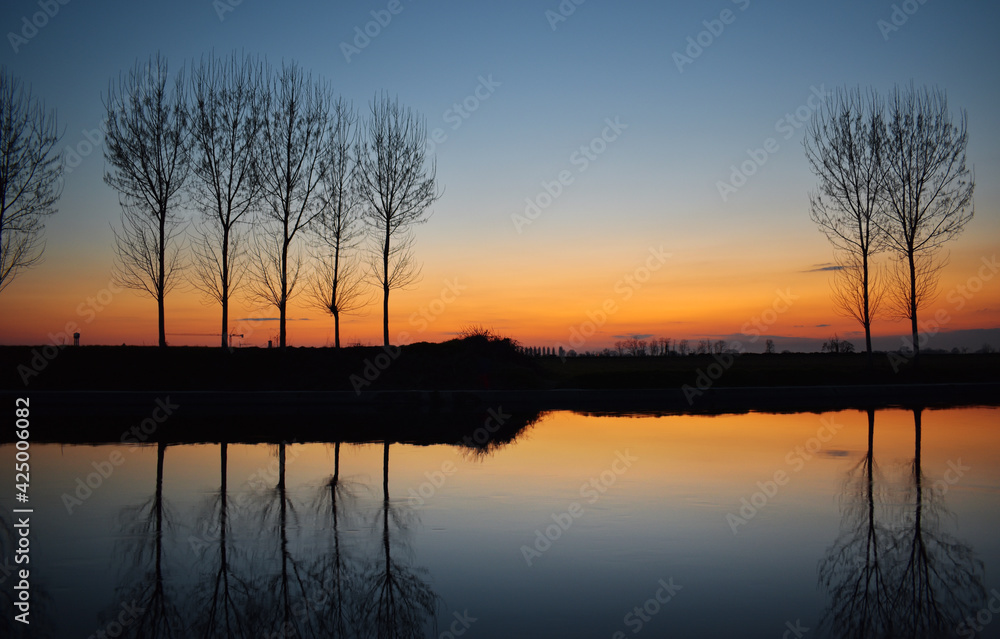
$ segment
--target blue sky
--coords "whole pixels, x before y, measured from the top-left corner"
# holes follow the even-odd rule
[[[273,65],[290,59],[330,81],[336,91],[361,106],[383,88],[425,115],[431,131],[440,127],[448,139],[436,147],[439,180],[446,191],[429,223],[418,232],[418,250],[433,289],[442,278],[494,256],[493,270],[518,273],[552,271],[553,263],[587,276],[587,267],[604,260],[618,274],[652,243],[667,242],[684,268],[697,268],[702,261],[740,256],[750,269],[779,255],[802,268],[829,260],[829,249],[808,218],[807,193],[815,184],[803,159],[800,131],[785,139],[775,123],[806,104],[815,89],[859,84],[883,91],[900,82],[946,88],[951,106],[969,112],[969,160],[977,176],[975,231],[956,242],[956,250],[982,253],[1000,237],[998,177],[1000,170],[1000,126],[997,122],[1000,4],[977,1],[846,2],[735,0],[704,2],[515,1],[496,3],[421,0],[321,3],[206,0],[165,3],[67,1],[34,36],[13,46],[10,33],[21,33],[24,19],[42,11],[38,1],[8,0],[0,11],[5,40],[0,60],[59,112],[66,147],[87,150],[86,131],[96,128],[104,115],[101,98],[112,78],[159,50],[174,68],[211,51],[225,55],[235,49],[266,56]],[[96,149],[68,176],[59,218],[49,223],[47,263],[10,291],[79,262],[110,265],[110,224],[119,216],[115,194],[102,183],[103,155]],[[717,184],[770,137],[779,147],[739,191],[723,201]],[[574,180],[542,215],[519,233],[510,219],[565,169]],[[609,117],[628,126],[583,172],[572,154],[601,135]],[[456,129],[453,106],[471,97],[484,78],[493,85],[490,94]],[[346,61],[342,46],[367,27],[376,37]],[[709,44],[680,71],[673,54],[689,52],[689,37]],[[374,26],[372,13],[401,8],[385,26]],[[887,33],[878,24],[891,21],[896,7],[899,28]],[[549,284],[584,285],[565,273]],[[95,287],[107,271],[92,267]],[[562,5],[565,21],[550,21]]]

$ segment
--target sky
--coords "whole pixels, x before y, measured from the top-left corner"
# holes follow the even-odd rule
[[[174,72],[205,54],[258,53],[275,65],[294,60],[363,110],[376,93],[385,90],[426,118],[442,196],[416,234],[416,258],[423,264],[420,283],[390,296],[390,335],[394,343],[447,340],[469,325],[483,325],[528,345],[600,350],[629,335],[740,341],[747,351],[761,350],[767,336],[781,349],[814,350],[835,333],[864,345],[856,321],[836,315],[830,294],[832,248],[808,217],[808,194],[817,184],[804,159],[801,127],[834,88],[861,86],[884,92],[899,84],[944,88],[952,111],[966,110],[969,126],[968,163],[976,175],[975,218],[951,244],[937,300],[925,313],[931,348],[1000,346],[1000,281],[996,264],[1000,234],[1000,85],[998,77],[1000,5],[976,0],[931,0],[768,3],[761,0],[721,0],[710,2],[511,1],[500,3],[418,0],[265,3],[258,0],[205,0],[164,3],[7,0],[0,9],[0,62],[58,113],[67,172],[58,212],[46,221],[45,262],[21,274],[0,296],[0,344],[46,344],[79,330],[83,344],[156,344],[156,300],[111,286],[112,226],[120,215],[116,193],[103,182],[102,101],[111,80],[160,51]],[[171,344],[216,345],[220,310],[191,290],[176,290],[166,297],[167,338]],[[323,346],[333,342],[333,322],[302,295],[291,301],[288,340],[292,346]],[[238,294],[230,314],[235,344],[262,345],[278,334],[275,310],[255,307]],[[341,321],[345,343],[381,344],[381,299],[376,293],[363,313]],[[875,323],[876,347],[897,348],[909,324],[887,319]],[[749,160],[750,175],[733,175]]]

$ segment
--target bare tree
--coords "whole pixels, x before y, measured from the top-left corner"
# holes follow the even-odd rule
[[[183,267],[178,239],[183,227],[173,212],[161,219],[150,215],[148,208],[128,198],[121,197],[119,202],[122,208],[120,228],[112,227],[114,242],[114,280],[120,286],[143,292],[158,300],[160,312],[160,346],[166,346],[164,330],[162,301],[169,292],[179,284],[179,273]]]
[[[886,295],[889,311],[894,317],[913,320],[916,316],[916,312],[927,307],[937,296],[940,273],[948,261],[934,251],[915,255],[912,264],[907,257],[899,254],[887,271]],[[918,353],[920,339],[914,338],[914,354]]]
[[[41,234],[44,227],[43,218],[56,212],[54,205],[61,192],[62,163],[54,148],[60,138],[55,110],[46,111],[44,104],[32,95],[31,90],[10,74],[4,66],[0,66],[0,292],[10,284],[20,270],[36,264],[41,258],[44,246]]]
[[[873,365],[870,328],[872,320],[878,317],[882,308],[886,289],[886,279],[883,271],[873,268],[873,264],[858,253],[850,252],[842,252],[836,256],[837,269],[831,282],[833,303],[838,314],[857,320],[865,328],[866,348],[869,366]]]
[[[294,293],[301,264],[301,255],[293,244],[296,235],[308,227],[320,213],[322,203],[318,193],[327,169],[327,142],[332,91],[326,83],[314,80],[294,63],[283,64],[279,75],[268,74],[260,174],[264,201],[264,219],[254,243],[255,254],[253,258],[254,278],[251,291],[260,302],[277,307],[279,314],[279,347],[286,346],[286,318],[288,301]]]
[[[194,141],[194,198],[204,217],[193,247],[195,274],[193,284],[211,300],[221,305],[221,346],[227,348],[229,335],[228,310],[231,297],[240,284],[244,273],[245,237],[242,227],[259,203],[261,183],[256,174],[260,146],[258,141],[263,119],[263,66],[258,60],[234,54],[225,61],[212,56],[192,69],[192,133]]]
[[[419,271],[412,254],[412,227],[429,219],[428,207],[441,196],[436,191],[436,163],[426,155],[426,125],[423,118],[383,93],[370,102],[371,115],[362,126],[362,138],[358,146],[358,162],[360,191],[366,207],[365,219],[371,230],[373,261],[372,275],[383,291],[383,329],[384,345],[390,345],[388,312],[390,290],[405,288],[417,280]]]
[[[872,362],[871,325],[877,309],[877,299],[873,299],[873,279],[870,262],[873,255],[884,248],[886,241],[880,227],[883,222],[886,189],[884,105],[873,91],[838,89],[831,104],[817,111],[808,126],[804,142],[806,156],[810,166],[819,179],[819,191],[810,196],[810,216],[834,247],[845,256],[844,261],[851,269],[835,288],[835,303],[838,309],[857,319],[864,326],[869,366]]]
[[[827,353],[854,353],[854,344],[846,340],[841,340],[836,334],[821,346],[821,352]]]
[[[681,339],[677,344],[677,351],[680,356],[684,356],[688,355],[689,351],[689,344],[687,339]]]
[[[148,293],[157,300],[159,345],[165,348],[164,300],[173,283],[177,262],[171,260],[168,247],[175,235],[177,217],[174,211],[189,172],[190,134],[183,73],[179,73],[170,84],[167,60],[158,54],[145,67],[137,63],[129,73],[110,85],[105,103],[107,118],[105,158],[109,165],[104,177],[106,183],[118,191],[123,211],[123,229],[115,234],[117,260],[115,276],[119,285]]]
[[[904,316],[910,318],[914,356],[919,357],[918,328],[918,312],[921,300],[927,298],[926,284],[921,284],[921,257],[931,255],[947,241],[961,232],[974,215],[973,197],[974,180],[966,165],[967,128],[966,113],[962,111],[956,124],[949,113],[945,91],[937,89],[915,89],[912,85],[906,89],[896,88],[889,100],[885,152],[888,215],[884,230],[891,247],[907,266],[908,309]]]
[[[311,284],[312,297],[317,306],[334,316],[335,347],[340,349],[340,316],[362,309],[369,302],[364,296],[364,271],[351,254],[357,247],[363,235],[360,219],[362,203],[357,182],[355,142],[357,118],[352,106],[340,98],[334,105],[328,153],[328,168],[321,198],[323,207],[314,228],[318,246],[317,265]]]

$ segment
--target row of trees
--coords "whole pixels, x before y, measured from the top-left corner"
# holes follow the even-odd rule
[[[193,226],[190,283],[221,307],[221,344],[226,347],[229,331],[229,302],[244,284],[252,299],[279,312],[279,347],[286,345],[288,300],[303,287],[308,289],[314,302],[333,315],[338,348],[340,317],[364,305],[364,280],[374,281],[383,291],[383,341],[389,346],[388,308],[390,292],[413,283],[420,273],[412,254],[413,227],[428,220],[430,206],[438,197],[435,162],[425,152],[426,127],[422,118],[384,93],[375,96],[364,119],[324,81],[315,79],[293,62],[275,69],[259,58],[234,54],[226,58],[206,57],[171,76],[166,59],[158,55],[111,82],[105,100],[107,116],[105,181],[120,194],[121,224],[115,230],[115,278],[121,286],[147,293],[158,302],[159,346],[166,346],[164,298],[179,283],[185,262],[181,239],[187,225],[180,211],[190,204],[201,215]],[[367,249],[369,269],[359,262],[358,248]],[[310,253],[316,265],[308,275],[305,265]]]
[[[913,357],[919,357],[918,311],[934,300],[939,270],[945,264],[939,252],[943,244],[961,232],[973,216],[974,179],[966,165],[967,128],[964,110],[955,121],[950,113],[945,92],[937,89],[918,89],[897,87],[885,99],[872,89],[839,89],[829,103],[816,113],[806,131],[805,154],[820,183],[817,191],[810,198],[810,215],[836,249],[838,274],[834,286],[834,302],[839,312],[856,319],[865,329],[867,357],[872,362],[871,324],[882,312],[911,320]],[[873,265],[876,254],[888,252],[894,260],[892,266],[879,270]]]

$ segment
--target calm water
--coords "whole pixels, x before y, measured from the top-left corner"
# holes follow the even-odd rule
[[[461,446],[368,443],[259,445],[83,446],[34,445],[31,452],[31,636],[244,637],[721,637],[920,636],[1000,636],[1000,594],[1000,409],[972,409],[709,416],[590,416],[562,412],[545,414],[506,444],[479,451]],[[3,519],[0,539],[8,567],[14,542],[12,446],[0,447]],[[4,599],[3,635],[12,635],[10,604]],[[4,578],[2,598],[10,599],[15,575]]]

